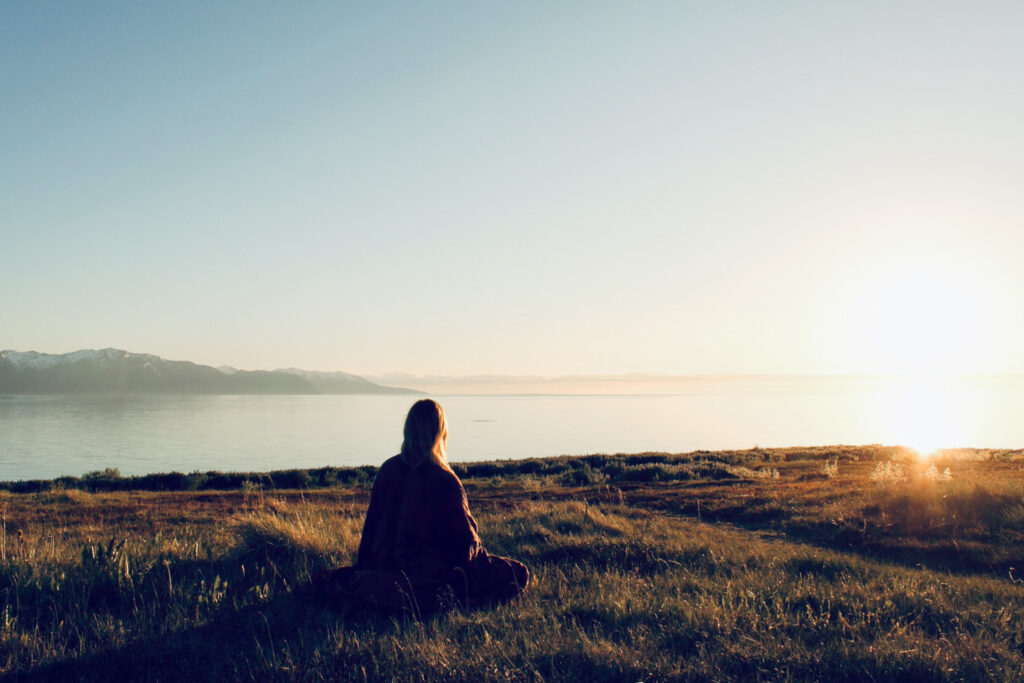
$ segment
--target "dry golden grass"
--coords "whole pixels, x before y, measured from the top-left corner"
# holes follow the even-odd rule
[[[382,615],[348,604],[329,604],[308,590],[309,577],[320,569],[352,561],[368,496],[365,487],[291,491],[0,494],[3,524],[0,563],[0,671],[20,680],[759,680],[1020,680],[1024,675],[1024,584],[1021,579],[1024,520],[1020,461],[1009,457],[949,456],[950,482],[927,478],[928,465],[890,451],[844,447],[697,455],[596,456],[556,471],[514,472],[498,463],[465,480],[488,550],[525,560],[534,577],[523,599],[491,611],[454,612],[423,622],[406,615]],[[901,481],[877,483],[870,473],[895,455],[906,475]],[[686,478],[637,482],[670,473]],[[837,463],[832,476],[821,469],[825,462]]]

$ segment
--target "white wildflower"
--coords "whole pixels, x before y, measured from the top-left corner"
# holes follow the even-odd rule
[[[904,477],[903,468],[897,463],[891,461],[883,463],[879,463],[871,474],[871,480],[880,485],[894,485],[902,481]]]

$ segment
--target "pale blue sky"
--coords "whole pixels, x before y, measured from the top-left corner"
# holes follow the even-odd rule
[[[1024,193],[1023,5],[1018,2],[395,3],[31,2],[0,4],[0,348],[54,352],[110,346],[217,365],[435,374],[942,372],[1024,372]]]

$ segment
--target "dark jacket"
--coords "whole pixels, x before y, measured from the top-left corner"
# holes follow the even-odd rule
[[[444,576],[456,567],[467,567],[480,555],[486,556],[477,533],[477,525],[470,512],[464,488],[457,476],[428,458],[411,467],[401,455],[395,455],[382,465],[375,480],[359,546],[357,568],[361,570],[371,569],[404,571],[411,576],[427,578]]]

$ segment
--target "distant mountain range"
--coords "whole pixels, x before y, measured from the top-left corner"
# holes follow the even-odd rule
[[[99,350],[82,350],[64,354],[49,354],[8,350],[0,351],[0,394],[49,394],[84,393],[109,394],[132,393],[163,394],[412,394],[423,393],[414,390],[380,385],[344,372],[313,372],[292,368],[269,371],[246,371],[224,366],[216,368],[185,361],[171,361],[151,354],[133,353],[118,349],[107,348]]]

